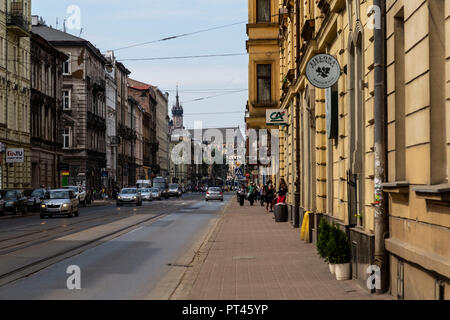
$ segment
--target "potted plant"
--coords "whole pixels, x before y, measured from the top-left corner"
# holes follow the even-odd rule
[[[323,259],[329,264],[330,271],[333,275],[334,273],[334,264],[329,263],[328,256],[328,245],[330,238],[331,224],[327,223],[325,219],[320,220],[318,237],[316,245],[319,256]]]
[[[332,226],[330,232],[330,237],[327,248],[328,254],[328,262],[335,265],[335,274],[337,280],[349,280],[351,277],[351,249],[349,240],[346,234],[338,228],[336,226]]]

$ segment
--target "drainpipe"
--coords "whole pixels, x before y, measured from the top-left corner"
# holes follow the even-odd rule
[[[375,239],[375,264],[380,268],[381,284],[380,288],[377,288],[377,294],[385,293],[388,289],[389,285],[389,268],[388,257],[385,246],[385,238],[388,232],[388,214],[386,197],[382,190],[381,184],[386,181],[386,125],[386,105],[387,107],[385,82],[386,76],[386,46],[385,42],[386,30],[386,5],[384,0],[374,0],[374,15],[379,10],[380,16],[374,19],[380,19],[379,29],[375,22],[374,35],[374,72],[375,84],[374,107],[374,118],[375,122],[374,126],[375,154],[375,215],[374,219]]]
[[[296,95],[296,120],[295,124],[296,154],[296,172],[295,177],[296,175],[295,188],[295,197],[294,202],[295,200],[294,215],[293,224],[296,229],[300,226],[300,95],[298,92]]]

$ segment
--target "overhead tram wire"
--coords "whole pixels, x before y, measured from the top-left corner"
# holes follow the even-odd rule
[[[155,43],[167,41],[189,36],[201,33],[203,33],[220,29],[222,29],[246,23],[251,23],[247,20],[242,20],[244,21],[241,21],[224,25],[208,28],[192,32],[171,36],[159,39],[135,44],[114,49],[113,51],[118,51],[137,47]],[[279,12],[270,16],[272,17],[279,16]]]
[[[243,56],[248,54],[246,53],[229,53],[227,54],[217,54],[201,55],[183,56],[163,57],[138,58],[134,58],[118,59],[117,61],[121,62],[126,61],[142,61],[163,60],[168,60],[183,59],[204,58],[220,57],[224,57]]]

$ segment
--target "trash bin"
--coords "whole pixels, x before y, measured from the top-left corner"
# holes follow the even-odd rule
[[[287,204],[283,203],[279,203],[275,205],[274,213],[276,222],[288,222],[288,208]]]

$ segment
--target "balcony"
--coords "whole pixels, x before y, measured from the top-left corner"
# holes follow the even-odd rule
[[[29,21],[24,18],[23,13],[22,11],[13,11],[13,13],[7,15],[6,23],[8,32],[9,32],[13,33],[19,37],[29,37],[30,35],[30,25]]]

